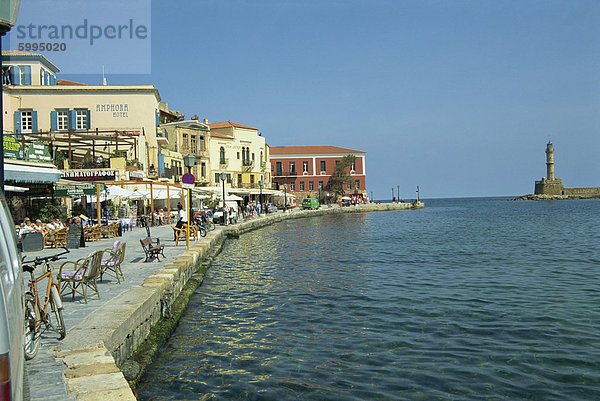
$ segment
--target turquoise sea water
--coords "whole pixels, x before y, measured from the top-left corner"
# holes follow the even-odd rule
[[[170,342],[137,388],[141,400],[221,399],[326,400],[600,400],[600,200],[544,202],[515,202],[497,198],[428,200],[424,210],[340,215],[293,220],[267,227],[227,242],[190,304]]]

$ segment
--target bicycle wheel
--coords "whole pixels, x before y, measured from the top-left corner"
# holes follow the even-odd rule
[[[207,224],[207,229],[208,231],[212,231],[215,230],[216,226],[213,221],[209,220]]]
[[[51,289],[51,297],[50,302],[51,312],[48,316],[48,322],[51,327],[59,336],[58,340],[62,340],[66,335],[66,329],[63,318],[62,313],[62,302],[57,288],[53,286]]]
[[[40,338],[36,324],[39,313],[33,294],[29,293],[25,293],[25,305],[24,328],[24,354],[26,361],[34,358],[38,351],[40,343]]]
[[[203,227],[199,227],[199,232],[201,237],[205,237],[207,234],[207,230]]]

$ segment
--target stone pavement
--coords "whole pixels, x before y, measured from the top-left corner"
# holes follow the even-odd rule
[[[86,242],[86,247],[72,250],[66,255],[67,259],[53,263],[54,278],[62,262],[69,260],[73,261],[86,256],[96,250],[111,248],[114,240],[122,240],[127,244],[125,258],[121,266],[126,281],[118,284],[115,278],[104,275],[103,281],[98,283],[100,294],[100,299],[93,297],[85,304],[82,297],[76,295],[74,300],[70,295],[63,297],[64,308],[63,313],[68,337],[69,329],[81,322],[89,315],[113,298],[134,286],[141,286],[145,279],[187,250],[185,243],[180,242],[176,248],[171,227],[170,225],[151,227],[151,237],[160,239],[165,245],[164,253],[166,257],[144,263],[145,255],[138,240],[146,238],[146,228],[135,228],[131,231],[124,232],[122,237],[113,238],[92,242]],[[39,351],[35,358],[25,363],[25,399],[34,401],[39,400],[52,401],[76,399],[66,391],[63,375],[64,371],[62,362],[55,359],[53,349],[60,343],[55,333],[50,331],[43,334]],[[41,251],[24,254],[28,260],[37,256],[45,256],[59,253],[61,249],[45,249]],[[221,228],[217,226],[217,230],[208,233],[207,238],[215,235]],[[41,273],[36,270],[36,276]]]

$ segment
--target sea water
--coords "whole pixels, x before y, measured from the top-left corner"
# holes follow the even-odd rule
[[[252,400],[599,400],[600,392],[600,200],[517,202],[502,198],[428,200],[423,210],[334,215],[284,221],[227,241],[189,305],[168,345],[149,369],[138,389],[140,400],[227,399]]]

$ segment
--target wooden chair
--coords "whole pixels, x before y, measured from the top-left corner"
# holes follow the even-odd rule
[[[119,235],[119,228],[121,227],[121,223],[119,222],[113,222],[115,223],[111,223],[110,226],[111,232],[113,237],[118,237]]]
[[[177,228],[174,226],[172,226],[173,230],[174,230],[175,240],[175,244],[177,247],[179,240],[187,241],[186,240],[186,230],[183,228]]]
[[[56,242],[55,235],[57,231],[58,230],[54,230],[47,233],[46,234],[44,237],[44,247],[54,247],[56,246]]]
[[[92,253],[86,258],[81,258],[76,261],[67,261],[61,264],[57,278],[62,294],[71,293],[74,300],[75,293],[82,296],[87,305],[87,297],[96,295],[100,299],[96,281],[100,273],[100,265],[103,251],[99,250]],[[69,265],[73,265],[71,270],[67,269]]]
[[[94,226],[87,226],[85,227],[84,228],[84,236],[86,241],[95,241],[96,239],[96,234],[94,230]]]
[[[57,230],[54,235],[55,239],[54,242],[56,247],[59,247],[66,246],[67,239],[68,229],[69,228],[65,227],[64,228]]]
[[[114,242],[112,249],[107,249],[103,250],[102,258],[100,265],[100,281],[102,281],[103,274],[105,273],[110,276],[116,278],[119,284],[123,280],[124,282],[124,276],[120,267],[120,266],[124,259],[125,253],[126,243],[119,240]]]

